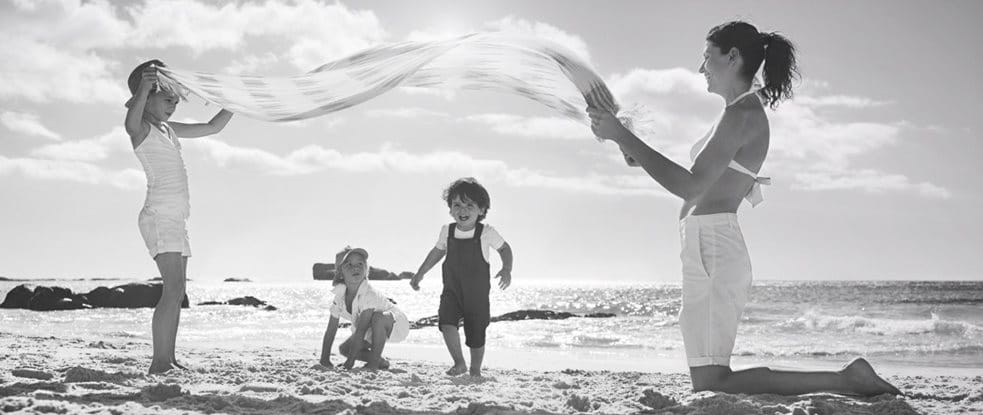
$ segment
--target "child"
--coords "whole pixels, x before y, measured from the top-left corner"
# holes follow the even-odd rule
[[[176,108],[179,98],[174,92],[161,88],[158,82],[156,68],[165,66],[160,60],[152,60],[138,65],[130,74],[127,81],[132,97],[126,104],[125,128],[135,152],[146,173],[148,190],[145,203],[140,213],[138,223],[143,238],[151,256],[155,260],[163,281],[163,291],[155,309],[152,322],[153,356],[149,372],[157,374],[181,366],[175,360],[175,343],[180,314],[180,306],[185,294],[187,260],[191,255],[186,223],[190,213],[188,178],[178,138],[202,137],[220,132],[232,117],[232,113],[223,109],[207,123],[189,124],[168,121]]]
[[[344,318],[352,322],[351,327],[353,334],[339,346],[340,353],[347,358],[344,364],[345,369],[352,369],[355,360],[367,361],[365,368],[373,370],[389,368],[389,362],[381,356],[386,342],[400,342],[407,337],[409,330],[409,322],[406,316],[388,299],[373,288],[367,280],[369,268],[367,264],[368,253],[365,249],[347,247],[336,255],[335,277],[333,281],[333,301],[330,309],[331,315],[323,340],[320,364],[331,368],[330,351],[338,328],[339,318]]]
[[[510,285],[513,259],[510,246],[495,229],[482,223],[490,206],[490,199],[487,191],[473,178],[464,178],[454,181],[444,192],[443,197],[449,207],[454,223],[443,226],[435,247],[430,252],[410,283],[414,290],[419,290],[419,284],[425,275],[446,253],[447,257],[442,266],[443,286],[439,308],[439,327],[455,365],[445,373],[452,376],[469,372],[463,357],[458,329],[459,322],[463,318],[466,343],[471,353],[470,375],[480,377],[484,351],[486,330],[490,319],[489,299],[490,279],[488,256],[489,248],[497,250],[502,260],[502,268],[495,277],[500,278],[499,285],[503,290]]]

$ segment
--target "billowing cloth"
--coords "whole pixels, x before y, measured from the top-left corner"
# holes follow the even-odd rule
[[[397,87],[486,90],[520,95],[538,102],[570,118],[589,124],[585,109],[588,103],[616,114],[619,108],[607,87],[596,73],[573,53],[556,44],[541,39],[494,33],[476,33],[447,40],[406,42],[375,47],[326,64],[306,74],[288,77],[270,77],[226,75],[178,70],[170,67],[159,68],[162,87],[185,97],[189,92],[226,109],[253,118],[271,121],[289,121],[305,119],[342,110],[369,100]]]

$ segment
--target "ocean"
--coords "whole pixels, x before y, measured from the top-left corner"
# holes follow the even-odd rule
[[[927,282],[756,281],[740,326],[734,352],[736,362],[838,362],[859,355],[900,367],[934,368],[943,373],[952,368],[983,375],[983,281]],[[493,316],[521,309],[544,309],[582,314],[601,312],[617,314],[612,318],[573,318],[565,320],[535,320],[491,323],[488,332],[489,355],[497,348],[538,352],[545,356],[561,351],[565,356],[620,359],[659,359],[682,362],[684,353],[677,318],[680,301],[679,284],[544,281],[521,281],[502,292],[493,284],[491,307]],[[287,283],[236,283],[188,281],[188,293],[192,307],[182,312],[177,348],[221,348],[246,352],[266,348],[308,350],[316,357],[329,315],[330,281]],[[87,341],[120,340],[150,343],[151,309],[102,309],[42,312],[0,309],[0,333],[43,337],[76,338]],[[373,286],[395,300],[411,321],[436,314],[440,289],[440,279],[430,275],[419,292],[413,291],[406,281],[372,281]],[[0,297],[20,283],[61,286],[83,293],[97,286],[110,286],[131,282],[124,280],[42,280],[38,281],[0,281]],[[203,301],[223,301],[250,294],[278,308],[275,312],[241,306],[196,306]],[[435,327],[412,330],[404,344],[442,348],[442,338]]]

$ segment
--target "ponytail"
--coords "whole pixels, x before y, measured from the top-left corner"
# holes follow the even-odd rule
[[[773,109],[777,108],[780,101],[789,99],[793,97],[792,81],[799,78],[799,73],[796,61],[795,47],[790,40],[780,34],[772,32],[761,34],[764,47],[764,58],[762,68],[763,80],[764,84],[760,92],[764,98],[764,102]]]

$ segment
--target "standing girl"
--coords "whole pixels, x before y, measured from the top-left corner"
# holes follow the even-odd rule
[[[151,60],[138,65],[129,75],[128,84],[132,97],[126,104],[125,128],[135,152],[143,167],[147,178],[147,197],[138,219],[140,231],[151,256],[157,264],[163,283],[163,290],[155,309],[152,322],[153,356],[149,373],[159,373],[181,366],[175,360],[175,341],[180,318],[181,303],[185,296],[187,260],[191,255],[186,222],[190,215],[188,177],[178,138],[194,138],[215,134],[221,131],[232,117],[232,113],[223,109],[207,123],[188,124],[168,121],[175,110],[180,97],[173,91],[161,88],[157,78],[157,67],[165,66],[160,60]]]

